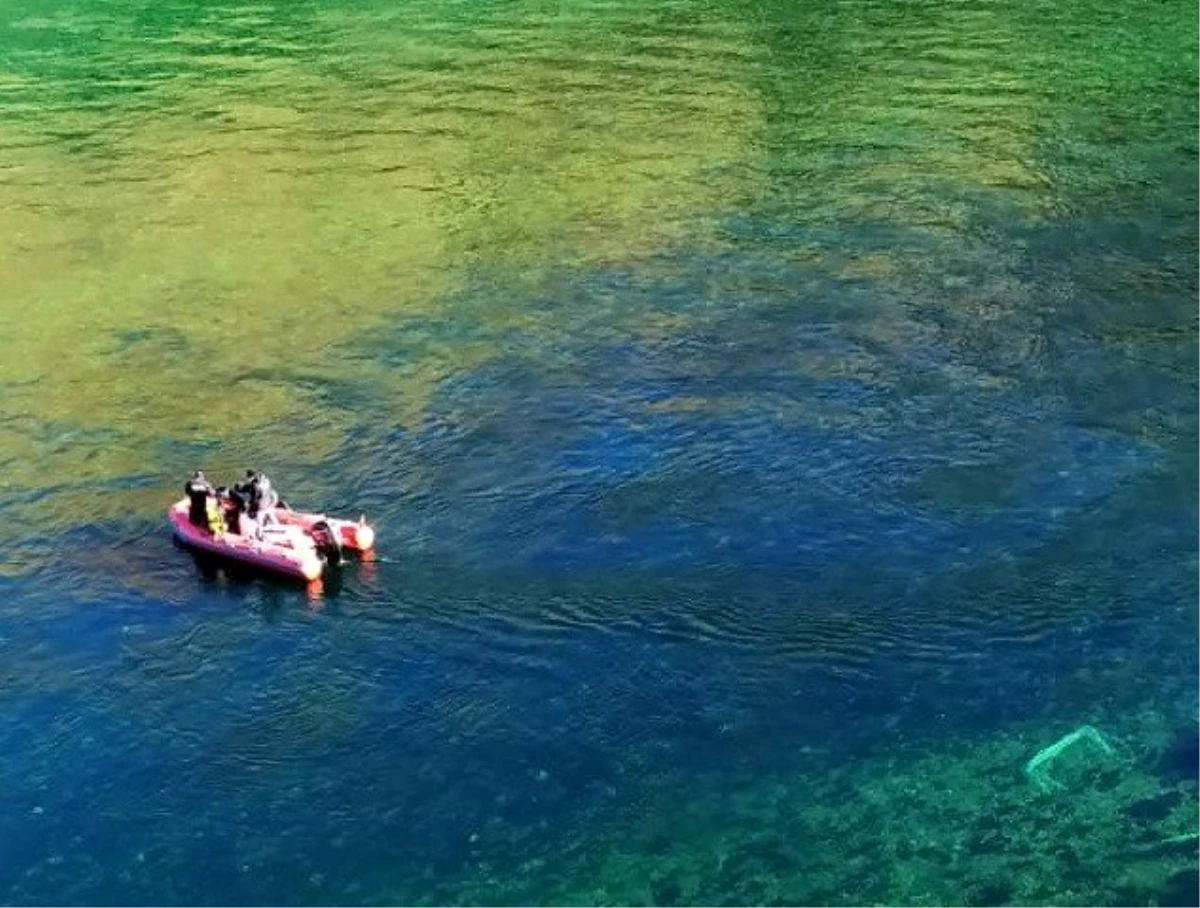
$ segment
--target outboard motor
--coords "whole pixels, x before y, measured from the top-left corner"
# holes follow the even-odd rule
[[[310,531],[310,536],[314,541],[318,553],[330,567],[339,567],[343,562],[343,550],[336,534],[326,521],[322,520],[314,523]]]

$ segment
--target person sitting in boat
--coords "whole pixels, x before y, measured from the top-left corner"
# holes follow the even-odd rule
[[[247,470],[245,480],[238,486],[248,497],[248,504],[247,511],[250,517],[260,522],[270,522],[274,520],[274,510],[279,504],[280,500],[268,477],[260,471]]]
[[[184,489],[189,501],[189,520],[193,525],[205,529],[209,529],[209,500],[214,494],[214,490],[202,471],[195,471],[192,476],[185,485]]]

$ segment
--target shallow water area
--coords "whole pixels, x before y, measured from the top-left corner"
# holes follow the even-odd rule
[[[408,4],[107,4],[10,4],[0,15],[0,482],[0,791],[0,902],[28,904],[1196,904],[1197,692],[1197,26],[1184,5],[842,2],[797,7],[772,0]],[[375,523],[381,558],[349,566],[315,595],[289,584],[203,573],[169,538],[164,514],[192,468],[229,480],[250,464],[266,469],[291,502]],[[1100,729],[1114,752],[1073,745],[1052,768],[1062,788],[1043,792],[1022,771],[1032,756],[1084,724]]]

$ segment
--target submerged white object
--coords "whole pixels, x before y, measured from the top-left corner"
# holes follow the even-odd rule
[[[1081,740],[1091,740],[1107,754],[1115,752],[1111,746],[1096,728],[1090,725],[1084,725],[1037,753],[1025,766],[1025,774],[1043,791],[1049,791],[1053,789],[1060,789],[1064,786],[1050,777],[1048,773],[1048,764],[1070,746]]]

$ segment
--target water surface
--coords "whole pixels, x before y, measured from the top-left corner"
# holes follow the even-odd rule
[[[1196,904],[1195,817],[1197,526],[1197,35],[1194,9],[1172,2],[1117,9],[1101,3],[701,0],[561,3],[110,4],[10,2],[0,18],[0,653],[1,901],[12,903]],[[286,585],[206,576],[168,538],[162,513],[192,468],[228,478],[251,464],[266,468],[291,501],[375,520],[383,560],[349,569],[315,598]],[[1065,789],[1041,795],[1020,772],[1032,754],[1085,722],[1102,729],[1118,756],[1074,749],[1055,771]]]

